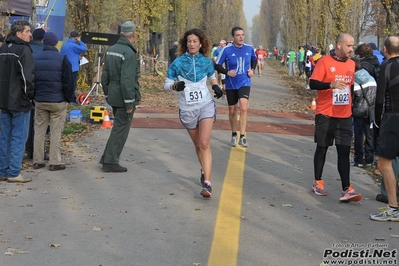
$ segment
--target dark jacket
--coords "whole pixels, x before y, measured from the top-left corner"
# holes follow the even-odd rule
[[[370,55],[372,56],[368,56],[361,58],[360,57],[361,66],[364,70],[365,69],[377,82],[379,73],[380,65],[378,58],[374,55]]]
[[[6,41],[6,43],[1,46],[0,51],[0,108],[8,109],[8,110],[25,112],[33,109],[31,101],[33,99],[34,91],[34,66],[32,52],[28,43],[15,36],[11,36]]]
[[[106,53],[101,82],[103,86],[104,93],[107,98],[108,103],[113,107],[124,107],[127,109],[132,109],[138,104],[141,99],[140,90],[138,80],[139,72],[138,63],[136,55],[136,51],[128,39],[121,36],[117,43],[109,48]]]
[[[176,59],[177,55],[177,46],[174,45],[173,47],[169,49],[169,52],[170,64]]]
[[[42,52],[34,55],[35,73],[35,92],[34,99],[38,102],[71,102],[73,94],[72,75],[71,64],[65,55],[59,53],[56,47],[45,45]]]
[[[44,42],[42,42],[38,40],[33,40],[30,42],[30,46],[32,50],[32,53],[33,55],[39,53],[43,51],[44,44],[42,43]]]

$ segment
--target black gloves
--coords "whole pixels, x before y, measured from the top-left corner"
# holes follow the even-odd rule
[[[218,85],[214,84],[216,85],[212,85],[212,90],[213,90],[215,94],[214,97],[218,99],[223,96],[223,92],[221,88]]]
[[[173,90],[180,91],[184,90],[185,86],[185,82],[184,81],[180,81],[176,83],[173,85]]]

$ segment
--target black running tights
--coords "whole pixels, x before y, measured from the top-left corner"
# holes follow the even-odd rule
[[[350,150],[350,146],[342,145],[336,145],[336,148],[338,156],[338,161],[337,165],[338,171],[340,175],[342,185],[342,189],[345,190],[349,187],[350,183],[350,163],[349,158]],[[316,150],[314,156],[314,171],[316,180],[321,180],[323,169],[325,163],[328,147],[324,147],[317,145]]]

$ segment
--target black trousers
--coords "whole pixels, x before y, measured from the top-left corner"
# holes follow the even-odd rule
[[[353,118],[354,132],[354,162],[358,164],[369,164],[373,163],[374,159],[374,138],[373,129],[370,128],[369,118]]]

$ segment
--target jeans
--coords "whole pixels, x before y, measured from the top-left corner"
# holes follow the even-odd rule
[[[25,146],[28,137],[29,129],[30,111],[23,112],[17,111],[13,111],[6,109],[2,109],[0,116],[0,124],[1,128],[0,133],[0,177],[16,177],[20,174],[22,161],[24,156]]]
[[[369,118],[353,118],[354,128],[354,148],[355,152],[354,157],[354,162],[358,164],[363,164],[363,155],[364,157],[364,163],[369,164],[373,163],[374,159],[373,129],[370,128]]]
[[[302,75],[304,73],[304,69],[305,67],[304,62],[299,61],[298,63],[299,75]]]
[[[288,62],[288,75],[291,76],[294,74],[295,75],[296,75],[295,62]]]

